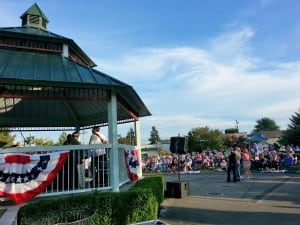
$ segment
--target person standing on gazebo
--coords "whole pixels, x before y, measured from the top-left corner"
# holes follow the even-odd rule
[[[106,171],[107,171],[107,159],[106,150],[101,148],[102,149],[93,149],[92,152],[92,157],[91,164],[92,172],[96,186],[100,185],[101,184],[107,183],[107,179],[108,179]],[[108,144],[108,140],[107,139],[100,131],[100,127],[95,125],[92,129],[92,134],[90,138],[89,144]]]
[[[59,176],[55,179],[54,183],[54,187],[58,185],[58,189],[61,190],[67,191],[68,190],[73,190],[79,188],[77,165],[82,163],[85,156],[84,157],[84,152],[81,150],[70,150],[70,152],[68,158],[64,164],[62,169],[59,172]],[[68,133],[66,141],[62,144],[65,145],[79,145],[81,144],[79,140],[79,133],[76,131],[71,134],[69,134]]]

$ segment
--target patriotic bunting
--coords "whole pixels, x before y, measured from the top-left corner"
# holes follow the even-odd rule
[[[15,204],[19,204],[24,203],[30,200],[39,194],[47,188],[55,178],[57,174],[62,167],[70,152],[67,151],[63,152],[56,152],[44,154],[32,154],[34,155],[17,153],[0,154],[0,196],[10,197]]]
[[[124,154],[125,152],[126,165],[130,180],[133,181],[138,179],[138,169],[139,165],[138,154],[137,150],[126,150],[125,148]]]

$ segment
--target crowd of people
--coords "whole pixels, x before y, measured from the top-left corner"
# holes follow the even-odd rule
[[[227,181],[239,181],[241,178],[241,169],[243,172],[243,178],[251,179],[251,170],[254,169],[262,171],[276,171],[285,170],[291,166],[300,164],[300,152],[298,148],[286,147],[284,151],[274,150],[267,147],[256,148],[256,144],[249,148],[231,147],[217,151],[218,150],[206,150],[201,152],[197,152],[182,154],[172,154],[160,156],[154,156],[143,159],[143,172],[155,172],[153,171],[173,173],[171,172],[183,172],[196,171],[210,169],[227,172]]]
[[[268,146],[259,146],[255,144],[250,147],[245,147],[241,148],[237,146],[230,147],[225,149],[217,150],[212,150],[208,149],[200,152],[196,152],[181,154],[170,153],[165,155],[148,157],[142,160],[142,170],[145,172],[165,172],[169,173],[186,172],[191,172],[211,169],[214,170],[223,171],[227,173],[227,182],[237,182],[243,179],[251,179],[251,170],[254,169],[262,171],[282,171],[293,165],[297,165],[300,164],[300,152],[299,147],[294,147],[288,146],[283,149],[273,149]],[[99,168],[107,169],[107,159],[105,149],[95,149],[89,152],[79,151],[70,151],[70,158],[79,159],[80,161],[75,160],[74,165],[68,165],[75,168],[75,165],[83,163],[87,173],[86,176],[93,174],[93,178],[97,183],[100,181],[95,178],[107,181],[107,177],[99,177],[106,174],[99,170]],[[100,128],[96,126],[92,130],[92,134],[90,138],[89,144],[107,144],[108,142],[107,138],[100,132]],[[79,144],[79,132],[74,132],[68,135],[65,145],[74,145]],[[75,175],[75,183],[78,183],[78,177]],[[79,157],[72,154],[81,154]],[[240,175],[242,170],[243,176]]]

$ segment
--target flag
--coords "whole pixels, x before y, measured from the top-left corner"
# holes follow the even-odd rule
[[[39,194],[47,188],[55,178],[57,174],[62,167],[69,154],[68,150],[63,152],[56,152],[44,154],[30,154],[14,153],[0,154],[0,196],[10,197],[15,204],[19,204],[24,203],[30,200]]]
[[[126,150],[126,148],[124,152],[125,154],[126,165],[130,180],[133,181],[138,179],[138,167],[139,165],[138,154],[137,150]]]

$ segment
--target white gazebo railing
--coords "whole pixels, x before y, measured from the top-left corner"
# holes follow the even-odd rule
[[[115,154],[112,154],[112,144],[98,144],[96,145],[75,145],[53,146],[39,146],[31,147],[13,148],[1,149],[1,154],[12,153],[41,154],[62,151],[69,151],[69,155],[62,168],[58,173],[56,177],[48,187],[40,194],[36,197],[50,196],[76,193],[89,192],[97,190],[102,191],[106,190],[109,191],[114,191],[129,181],[124,150],[133,148],[133,146],[118,144],[118,150],[117,154],[118,160],[111,160]],[[106,149],[106,157],[99,157],[95,155],[95,149]],[[116,180],[112,169],[116,170],[116,166],[118,170],[118,177]],[[117,188],[112,185],[118,180],[118,186]],[[113,161],[117,165],[111,165]]]

